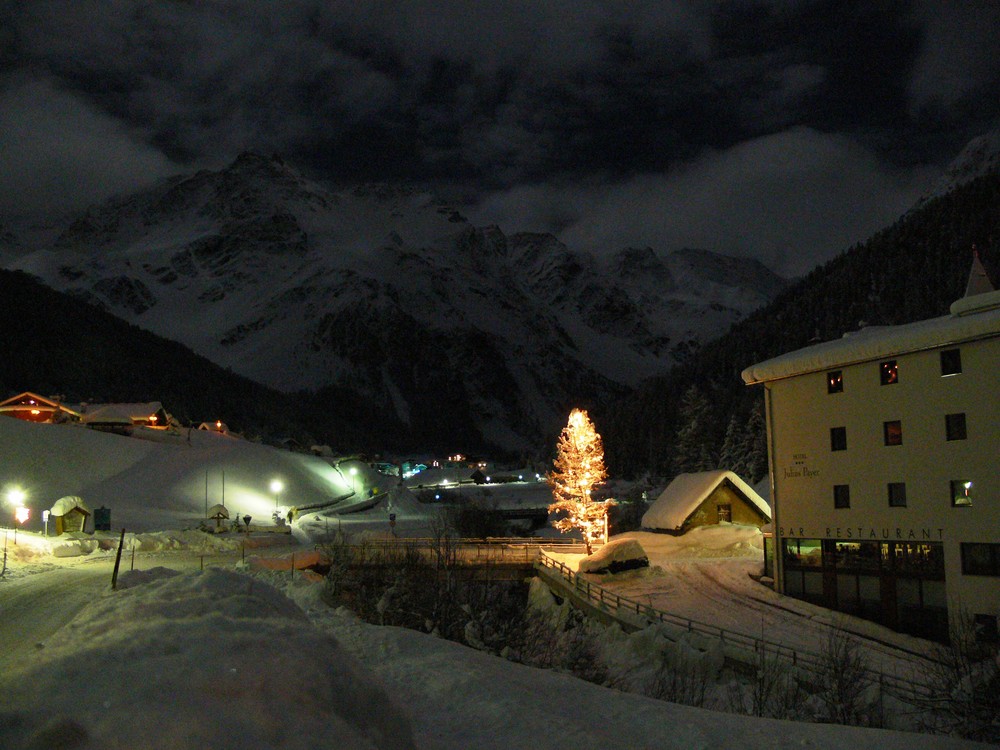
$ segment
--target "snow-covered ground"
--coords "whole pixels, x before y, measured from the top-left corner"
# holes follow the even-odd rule
[[[347,611],[333,611],[319,600],[322,588],[301,575],[244,569],[241,556],[302,553],[333,526],[352,533],[418,535],[435,526],[438,507],[421,503],[395,480],[344,462],[344,480],[331,463],[238,441],[207,443],[219,437],[192,435],[192,444],[166,444],[0,418],[1,481],[23,486],[35,519],[62,494],[80,494],[92,506],[111,506],[114,526],[127,525],[127,550],[136,549],[135,572],[129,559],[114,593],[100,576],[82,577],[75,598],[43,593],[31,603],[32,587],[57,572],[63,580],[52,592],[71,590],[74,570],[84,573],[96,558],[106,571],[118,534],[57,541],[42,536],[34,520],[7,542],[8,571],[0,581],[0,620],[17,619],[26,628],[16,664],[0,673],[0,747],[25,748],[356,748],[708,748],[957,748],[971,745],[939,737],[752,718],[672,704],[587,683],[568,674],[531,668],[422,633],[361,623]],[[754,631],[763,626],[780,638],[794,638],[806,622],[826,616],[787,599],[758,612],[773,595],[748,578],[760,565],[760,534],[742,526],[672,536],[635,533],[653,564],[647,573],[620,574],[608,583],[627,595],[650,598],[654,605]],[[253,513],[269,514],[268,480],[280,469],[288,492],[302,498],[326,497],[322,481],[363,498],[377,486],[377,503],[347,515],[306,514],[295,520],[295,534],[212,535],[197,531],[161,531],[172,521],[202,517],[205,467],[226,471],[227,502],[237,496],[256,503]],[[611,632],[607,647],[640,659],[650,641]],[[31,632],[31,606],[46,623],[70,621],[65,627]],[[211,556],[213,566],[199,572],[201,556]],[[20,615],[6,608],[16,600]]]

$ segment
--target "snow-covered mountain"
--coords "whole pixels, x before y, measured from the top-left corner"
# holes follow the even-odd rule
[[[1000,172],[1000,128],[988,132],[971,140],[954,160],[949,164],[944,173],[927,194],[920,199],[919,205],[933,198],[947,194],[957,187],[984,175]]]
[[[502,232],[498,227],[472,227],[458,211],[415,189],[377,184],[336,191],[308,180],[280,160],[247,153],[224,169],[177,177],[153,189],[89,209],[46,244],[27,246],[8,231],[6,266],[31,272],[53,287],[89,300],[141,327],[180,342],[233,371],[286,391],[332,388],[389,404],[402,420],[422,432],[461,441],[479,438],[503,447],[521,448],[557,426],[567,406],[606,397],[663,371],[773,297],[786,283],[757,261],[689,249],[662,255],[651,249],[628,249],[600,258],[573,252],[552,235]]]

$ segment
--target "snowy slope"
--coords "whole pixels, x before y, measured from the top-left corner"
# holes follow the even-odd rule
[[[661,372],[774,296],[785,283],[757,262],[688,250],[661,255],[650,249],[628,249],[602,260],[574,252],[549,235],[506,234],[496,227],[473,227],[454,209],[417,190],[374,184],[336,192],[306,179],[278,160],[245,153],[226,169],[175,178],[154,189],[92,208],[44,245],[7,242],[7,266],[30,271],[51,286],[89,300],[146,329],[182,343],[219,364],[283,391],[339,385],[393,407],[402,420],[423,430],[442,422],[441,433],[461,433],[456,425],[472,423],[479,434],[504,447],[521,447],[559,422],[553,405],[605,397]]]
[[[205,517],[205,508],[223,501],[232,514],[251,515],[256,523],[270,525],[276,499],[269,486],[277,478],[284,484],[277,500],[281,507],[340,502],[345,507],[357,502],[354,486],[364,489],[378,486],[379,476],[358,460],[343,461],[342,471],[357,470],[353,481],[325,459],[277,449],[212,432],[194,431],[173,436],[154,434],[156,441],[110,434],[72,425],[35,424],[0,416],[0,493],[17,486],[26,492],[25,504],[32,512],[24,530],[42,531],[42,513],[65,495],[80,495],[91,510],[104,506],[110,509],[113,528],[134,531],[195,526]]]

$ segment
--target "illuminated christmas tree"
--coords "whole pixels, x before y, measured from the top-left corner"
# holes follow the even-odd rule
[[[554,527],[563,532],[579,529],[582,534],[588,555],[592,553],[592,543],[606,535],[608,508],[615,500],[597,501],[593,500],[593,492],[607,477],[604,461],[603,442],[585,410],[574,409],[570,414],[567,426],[561,431],[553,470],[545,477],[552,489],[554,501],[549,507],[549,513],[559,512],[563,514],[553,522]]]

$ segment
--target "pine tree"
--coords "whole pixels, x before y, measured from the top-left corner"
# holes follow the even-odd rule
[[[746,477],[751,484],[757,484],[768,472],[768,451],[766,425],[761,404],[757,402],[751,411],[744,434],[744,451],[746,466]]]
[[[748,462],[745,450],[745,436],[737,415],[733,414],[728,423],[718,464],[718,468],[731,471],[742,477],[748,477],[747,466]]]
[[[682,399],[679,416],[681,426],[678,430],[674,444],[674,469],[677,474],[705,471],[714,468],[716,463],[712,458],[708,442],[710,438],[708,430],[710,418],[710,407],[707,399],[695,384],[687,389]]]
[[[567,426],[563,429],[559,437],[553,471],[545,476],[552,490],[554,502],[548,507],[549,513],[560,512],[565,514],[553,522],[554,527],[562,531],[581,530],[588,554],[592,554],[592,542],[601,537],[604,531],[608,509],[614,500],[597,501],[592,498],[593,491],[608,478],[604,462],[603,442],[585,410],[575,409],[570,413]]]

